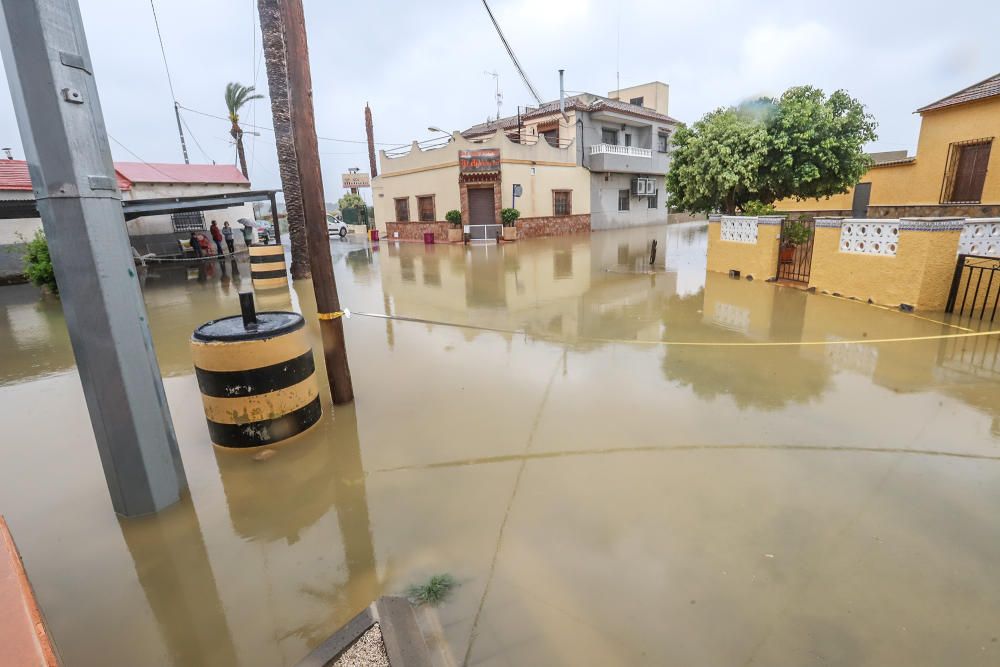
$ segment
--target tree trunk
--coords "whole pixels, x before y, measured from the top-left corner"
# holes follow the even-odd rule
[[[234,137],[236,145],[238,158],[242,174],[249,180],[248,170],[243,142],[243,132],[237,123],[234,122],[231,131],[231,135]]]
[[[311,275],[300,182],[297,160],[293,139],[288,100],[288,89],[284,33],[278,0],[258,0],[258,7],[267,75],[279,169],[286,209],[291,249],[291,275],[293,279],[309,279]]]

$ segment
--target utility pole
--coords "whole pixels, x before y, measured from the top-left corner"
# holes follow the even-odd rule
[[[377,168],[373,129],[373,122],[371,110],[367,102],[364,113],[367,139],[368,153],[370,165],[370,173],[372,179],[378,175]]]
[[[174,105],[174,109],[183,156],[185,164],[189,164],[189,157],[187,149],[180,116],[179,113],[179,105],[175,100]]]
[[[82,21],[78,0],[0,0],[0,45],[37,204],[49,245],[65,318],[114,510],[125,517],[154,513],[178,501],[187,484],[148,327],[148,321],[132,258],[107,136]]]
[[[333,271],[328,234],[326,227],[325,198],[315,125],[310,66],[302,0],[279,0],[285,28],[290,116],[300,179],[313,285],[316,299],[328,378],[334,404],[350,403],[354,396],[346,349],[340,303]]]

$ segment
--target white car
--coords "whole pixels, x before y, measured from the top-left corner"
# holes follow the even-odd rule
[[[326,215],[328,234],[332,236],[336,235],[343,239],[348,234],[348,228],[346,224],[343,220],[331,215]]]

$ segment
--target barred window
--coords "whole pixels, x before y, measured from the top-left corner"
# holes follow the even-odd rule
[[[955,142],[950,145],[941,199],[941,203],[980,203],[991,150],[992,138]]]
[[[628,189],[618,190],[618,211],[628,211],[630,208],[630,190]]]
[[[410,221],[409,210],[409,203],[408,198],[404,197],[405,198],[396,198],[394,199],[396,219],[397,222],[406,222]]]
[[[419,222],[433,222],[436,220],[435,213],[435,204],[433,195],[417,196]]]
[[[572,215],[572,191],[568,190],[553,190],[553,215],[559,216]]]
[[[204,214],[200,211],[186,211],[171,214],[171,221],[175,232],[181,232],[200,231],[205,230]]]

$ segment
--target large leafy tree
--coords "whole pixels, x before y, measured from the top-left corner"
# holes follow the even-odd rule
[[[225,92],[225,101],[231,126],[230,133],[236,144],[238,157],[242,173],[249,179],[243,141],[243,131],[239,123],[240,118],[239,112],[246,104],[254,100],[262,99],[263,95],[255,93],[255,86],[246,86],[235,82],[231,82],[226,85]]]
[[[862,151],[865,144],[876,139],[874,120],[861,103],[843,91],[837,91],[828,97],[820,90],[809,86],[790,88],[778,99],[760,99],[709,113],[690,128],[679,128],[674,137],[674,155],[666,182],[673,207],[694,212],[722,211],[733,214],[755,200],[766,205],[787,197],[801,199],[823,197],[845,192],[857,182],[870,166],[870,158]]]

